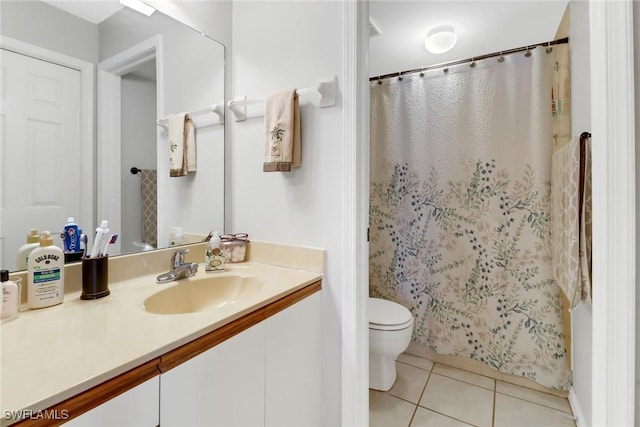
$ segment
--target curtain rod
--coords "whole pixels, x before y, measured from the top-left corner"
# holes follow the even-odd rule
[[[568,43],[570,38],[566,37],[564,38],[547,42],[534,44],[512,49],[486,54],[480,56],[438,64],[410,70],[397,72],[373,77],[370,77],[369,81],[378,81],[389,78],[397,77],[401,77],[406,74],[419,73],[417,72],[423,73],[430,70],[445,68],[452,66],[468,63],[475,63],[475,61],[496,57],[504,56],[505,55],[529,50],[537,46],[548,47],[555,45]]]

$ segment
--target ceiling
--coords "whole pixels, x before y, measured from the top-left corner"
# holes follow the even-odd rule
[[[119,0],[88,0],[82,1],[74,0],[41,0],[50,5],[81,18],[94,24],[98,24],[123,8],[124,6],[119,3]]]
[[[370,38],[369,61],[370,76],[377,76],[471,57],[553,40],[567,5],[567,0],[528,1],[524,0],[500,1],[490,1],[470,0],[466,1],[432,0],[397,1],[393,0],[370,0],[370,17],[381,31],[381,35],[374,35]],[[429,53],[423,46],[427,31],[432,27],[444,24],[454,25],[458,38],[458,44],[449,52],[438,55]]]

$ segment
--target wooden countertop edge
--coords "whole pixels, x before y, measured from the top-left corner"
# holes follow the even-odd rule
[[[45,410],[33,412],[33,418],[21,420],[11,425],[18,426],[55,426],[72,419],[100,405],[150,379],[175,367],[225,341],[311,295],[321,290],[321,280],[318,280],[244,316],[179,347],[98,385],[50,407]]]

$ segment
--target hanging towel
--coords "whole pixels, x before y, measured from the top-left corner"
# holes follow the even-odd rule
[[[554,279],[567,297],[572,309],[582,300],[589,304],[591,303],[591,197],[590,158],[590,139],[581,143],[581,138],[574,138],[554,153],[552,159],[552,170],[551,191],[552,255]]]
[[[582,285],[581,289],[582,293],[582,299],[589,304],[591,304],[592,284],[591,285],[592,269],[592,196],[591,173],[591,136],[583,135],[580,140],[580,155],[581,159],[580,178],[580,194],[581,198],[580,203],[580,210],[581,214],[580,223],[580,248],[579,253],[581,274],[580,274]]]
[[[263,172],[288,171],[301,166],[300,116],[298,96],[295,89],[268,95],[266,99],[265,116],[265,150]]]
[[[193,123],[187,113],[174,114],[169,118],[168,131],[169,136],[170,152],[169,158],[170,168],[170,177],[186,176],[188,172],[195,172],[197,168],[196,150],[195,131]]]
[[[157,246],[157,174],[156,170],[144,169],[140,171],[141,187],[141,238],[142,242],[147,243],[155,247]]]

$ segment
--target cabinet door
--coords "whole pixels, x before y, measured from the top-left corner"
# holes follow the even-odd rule
[[[264,395],[265,335],[263,322],[248,329],[161,375],[160,394],[160,419],[162,427],[175,426],[260,426],[264,425]]]
[[[266,426],[322,426],[322,337],[321,292],[317,292],[266,320],[266,389],[265,422]]]
[[[65,426],[112,426],[116,427],[137,426],[145,426],[154,427],[159,425],[159,376],[156,376],[95,408],[69,421]]]

